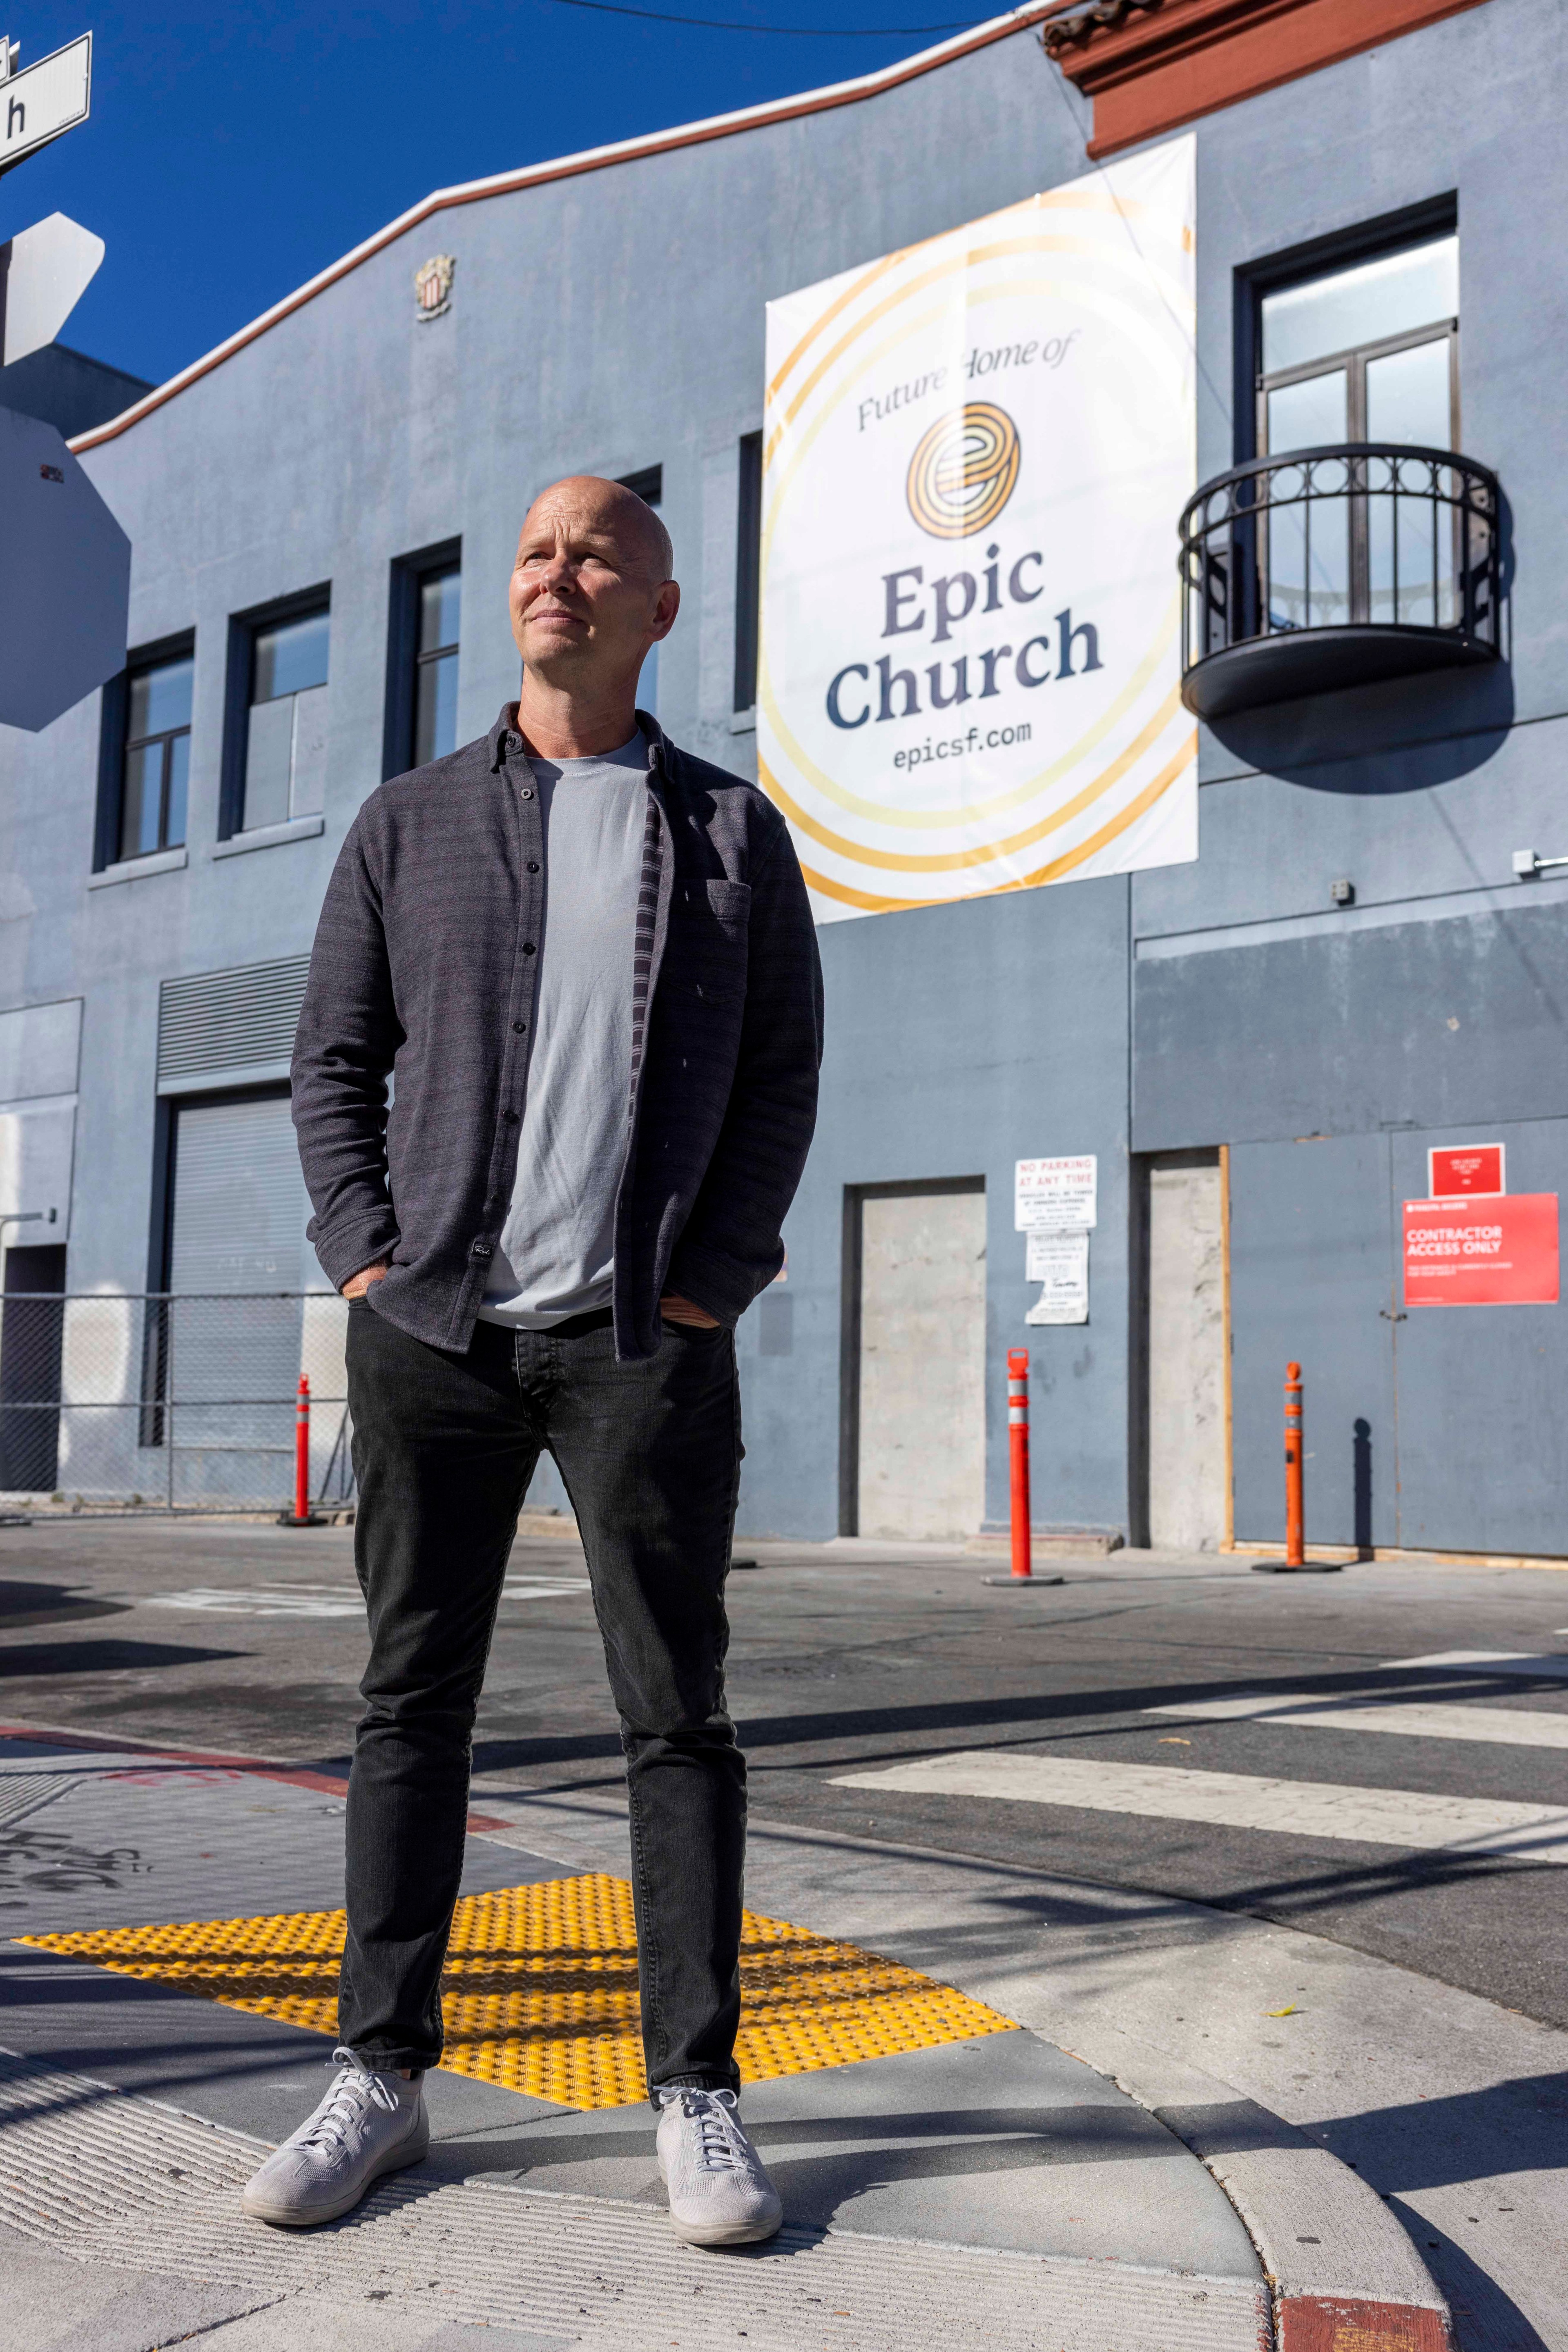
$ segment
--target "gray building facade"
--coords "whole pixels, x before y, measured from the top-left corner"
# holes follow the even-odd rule
[[[516,689],[505,590],[518,520],[538,488],[570,470],[628,478],[661,501],[686,601],[656,673],[660,721],[702,757],[755,773],[744,678],[766,300],[1088,172],[1090,67],[1132,41],[1152,138],[1183,123],[1197,138],[1200,484],[1257,457],[1286,394],[1353,404],[1322,444],[1416,437],[1376,432],[1375,359],[1444,342],[1449,446],[1496,480],[1499,643],[1441,647],[1399,676],[1397,591],[1379,623],[1372,496],[1351,517],[1372,605],[1296,612],[1291,628],[1323,640],[1318,673],[1283,671],[1203,725],[1197,862],[827,927],[828,1046],[819,1139],[788,1230],[788,1276],[740,1326],[747,1444],[743,1532],[963,1532],[1007,1516],[1006,1349],[1030,1347],[1035,1520],[1193,1544],[1277,1541],[1283,1530],[1280,1387],[1290,1358],[1306,1367],[1308,1538],[1341,1546],[1568,1553],[1555,1404],[1568,1365],[1558,1306],[1406,1307],[1399,1203],[1427,1192],[1427,1147],[1503,1141],[1511,1192],[1568,1192],[1568,877],[1515,876],[1516,851],[1568,856],[1568,427],[1563,421],[1568,78],[1558,0],[1470,0],[1463,6],[1310,0],[1319,47],[1270,88],[1216,56],[1201,110],[1161,82],[1190,0],[1091,25],[1078,2],[1027,12],[865,83],[434,197],[197,366],[75,446],[134,547],[129,674],[38,735],[0,734],[0,1117],[16,1141],[2,1213],[57,1205],[56,1276],[74,1293],[317,1283],[274,1152],[290,1007],[332,859],[360,803],[444,728],[473,737]],[[1089,1322],[1032,1329],[1012,1180],[1019,1156],[1098,1156]],[[1273,373],[1260,326],[1269,299],[1433,250],[1451,271],[1455,307],[1429,319],[1387,315]],[[897,1496],[946,1479],[925,1517]],[[1248,625],[1218,625],[1246,671]]]

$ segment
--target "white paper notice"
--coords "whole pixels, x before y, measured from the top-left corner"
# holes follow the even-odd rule
[[[1088,1321],[1088,1234],[1082,1231],[1066,1234],[1029,1233],[1027,1279],[1043,1285],[1039,1299],[1029,1310],[1024,1320],[1032,1326],[1082,1324]]]
[[[1086,1230],[1096,1225],[1097,1160],[1095,1154],[1023,1160],[1015,1163],[1015,1229],[1023,1232],[1067,1232]]]

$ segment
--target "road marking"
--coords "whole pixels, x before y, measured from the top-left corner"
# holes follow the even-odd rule
[[[1142,1709],[1151,1716],[1213,1720],[1260,1720],[1345,1730],[1379,1732],[1545,1748],[1568,1748],[1568,1714],[1490,1709],[1473,1705],[1432,1703],[1380,1696],[1363,1700],[1339,1696],[1323,1699],[1309,1694],[1276,1693],[1197,1700]]]
[[[199,1588],[147,1597],[141,1605],[207,1613],[299,1618],[363,1618],[365,1604],[357,1586],[308,1586],[293,1584],[268,1588]],[[525,1601],[591,1591],[587,1578],[564,1579],[507,1576],[500,1598],[509,1601]]]
[[[364,1602],[358,1589],[339,1585],[316,1587],[290,1586],[267,1589],[196,1588],[172,1593],[147,1596],[141,1605],[201,1612],[248,1616],[285,1616],[323,1618],[364,1616]]]
[[[1483,1667],[1498,1673],[1568,1679],[1568,1654],[1516,1653],[1484,1651],[1457,1651],[1383,1661],[1380,1671],[1416,1668],[1437,1668],[1458,1671],[1469,1671]]]
[[[1508,1853],[1544,1862],[1568,1864],[1568,1812],[1563,1808],[1166,1767],[992,1751],[974,1751],[835,1777],[831,1785],[999,1799],[1368,1843],[1469,1853]]]

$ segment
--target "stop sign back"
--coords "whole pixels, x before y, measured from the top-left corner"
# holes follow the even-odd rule
[[[36,732],[51,723],[125,666],[131,543],[57,432],[42,422],[0,407],[0,722]]]

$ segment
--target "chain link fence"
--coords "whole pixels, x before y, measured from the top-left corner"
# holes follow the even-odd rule
[[[336,1292],[226,1294],[8,1293],[0,1297],[0,1498],[5,1505],[85,1511],[265,1512],[291,1510],[294,1496],[297,1396],[301,1375],[308,1380],[311,1400],[309,1486],[313,1507],[329,1513],[350,1509],[354,1497],[344,1353],[349,1310]]]

